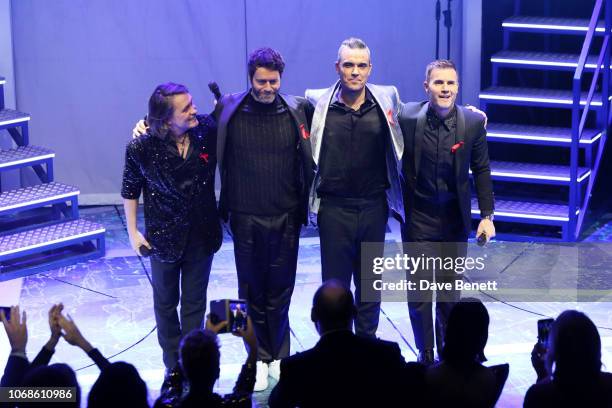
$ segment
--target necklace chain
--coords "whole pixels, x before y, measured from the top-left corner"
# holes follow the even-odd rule
[[[184,159],[186,155],[186,147],[187,135],[184,135],[180,141],[179,141],[177,137],[176,142],[178,146],[179,155]]]

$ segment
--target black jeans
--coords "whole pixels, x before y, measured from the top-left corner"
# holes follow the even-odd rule
[[[371,269],[362,271],[361,264],[362,242],[380,243],[379,253],[371,254],[370,258],[383,256],[385,235],[389,211],[386,197],[383,195],[375,198],[355,199],[328,197],[322,198],[318,214],[318,220],[321,248],[322,280],[337,279],[350,289],[352,279],[355,285],[355,301],[357,309],[357,315],[354,322],[356,334],[367,337],[375,337],[379,321],[380,307],[380,292],[374,291],[369,283],[375,279]],[[373,265],[372,260],[365,260],[364,264]],[[362,301],[366,290],[368,301]]]
[[[235,259],[238,277],[239,297],[248,301],[248,313],[253,323],[258,342],[258,359],[267,362],[284,358],[290,355],[290,328],[288,315],[290,302],[295,283],[301,225],[296,212],[289,212],[276,216],[261,216],[234,212],[230,214],[230,227],[233,235]]]
[[[180,260],[176,262],[166,263],[151,257],[153,298],[158,340],[163,352],[163,360],[166,368],[171,369],[175,367],[178,361],[178,349],[181,338],[192,330],[202,328],[206,307],[206,295],[213,257],[213,254],[207,253],[202,242],[189,242]],[[180,300],[180,323],[177,309]]]

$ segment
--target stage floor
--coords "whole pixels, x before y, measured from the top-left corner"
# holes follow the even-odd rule
[[[32,359],[48,338],[47,312],[51,304],[62,302],[85,336],[112,361],[126,361],[135,365],[148,385],[151,400],[156,399],[163,377],[163,365],[155,331],[151,289],[148,276],[150,265],[147,259],[137,257],[130,248],[123,220],[123,209],[118,206],[82,208],[81,216],[103,224],[107,230],[107,254],[105,258],[93,260],[0,284],[0,304],[18,304],[27,311],[29,332],[28,353]],[[536,378],[530,363],[530,353],[536,338],[536,321],[544,316],[556,317],[562,310],[573,308],[586,312],[599,328],[602,339],[602,353],[606,371],[612,371],[612,314],[609,303],[498,303],[490,302],[486,304],[491,316],[489,340],[485,352],[489,360],[487,364],[510,363],[510,374],[499,402],[498,407],[522,407],[523,395]],[[313,229],[304,229],[301,240],[296,284],[290,311],[292,353],[312,347],[319,339],[310,318],[312,295],[321,282],[318,237]],[[383,302],[378,334],[380,338],[397,341],[407,362],[417,360],[406,304],[402,302]],[[208,291],[208,300],[237,297],[236,277],[231,238],[225,237],[222,248],[215,256]],[[219,392],[230,391],[245,357],[241,340],[230,335],[221,335],[221,378],[217,386]],[[61,340],[52,362],[66,362],[76,369],[85,401],[89,390],[99,371],[83,353]],[[587,241],[612,241],[612,218],[608,216],[600,219],[588,236]],[[4,367],[9,348],[3,329],[0,335],[0,367]],[[267,391],[255,394],[256,406],[265,407],[273,383]],[[397,224],[391,221],[387,241],[401,241]]]

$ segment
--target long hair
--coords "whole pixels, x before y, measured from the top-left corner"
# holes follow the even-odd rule
[[[149,99],[147,121],[149,127],[149,131],[152,135],[165,140],[169,131],[167,124],[168,120],[173,116],[174,109],[170,99],[175,95],[190,93],[184,85],[170,82],[158,85]]]
[[[568,310],[561,313],[553,324],[550,334],[549,349],[547,353],[546,366],[549,374],[554,375],[556,380],[567,381],[576,380],[589,381],[598,375],[601,369],[601,340],[597,329],[591,320],[584,313],[573,310]]]
[[[80,407],[81,401],[81,391],[74,370],[68,365],[61,363],[58,363],[47,366],[40,366],[30,369],[24,378],[20,386],[25,387],[75,387],[75,402],[57,402],[52,405],[55,407]],[[26,403],[18,405],[21,407],[35,407],[40,405],[34,402]]]
[[[115,362],[103,369],[98,378],[93,385],[88,396],[88,408],[124,407],[137,408],[148,408],[147,393],[147,387],[135,367],[131,364],[124,362]]]
[[[442,353],[443,360],[455,365],[461,365],[471,364],[475,362],[478,356],[482,354],[488,339],[489,315],[487,310],[481,301],[475,298],[465,298],[455,305],[450,312],[445,333],[444,342]]]

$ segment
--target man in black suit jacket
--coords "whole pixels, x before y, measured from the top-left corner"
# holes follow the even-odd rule
[[[397,343],[358,336],[351,332],[352,322],[356,312],[352,293],[337,280],[332,279],[325,282],[314,295],[311,317],[321,337],[315,347],[282,360],[280,380],[270,395],[269,404],[271,408],[284,407],[301,407],[398,406],[398,402],[414,401],[418,399],[416,393],[422,389],[424,371],[421,365],[413,363],[406,365]]]
[[[471,195],[469,170],[472,170],[482,220],[477,228],[477,236],[488,240],[495,235],[493,220],[494,203],[484,120],[482,116],[454,103],[459,87],[457,71],[453,63],[447,60],[438,60],[428,64],[424,86],[429,98],[428,102],[402,104],[399,120],[405,142],[403,161],[405,221],[402,225],[402,240],[407,243],[405,251],[414,256],[422,255],[456,259],[466,256],[466,244],[471,228]],[[431,305],[432,291],[409,292],[409,309],[416,345],[419,350],[419,361],[428,364],[433,362],[434,335]],[[456,291],[438,291],[436,306],[436,346],[441,351],[447,316],[460,294]],[[453,282],[461,277],[453,269],[446,270],[436,270],[436,281]],[[434,272],[429,269],[407,277],[412,280],[431,279]]]
[[[229,222],[233,237],[240,298],[248,300],[248,313],[252,319],[259,346],[255,391],[266,389],[268,374],[278,380],[280,359],[290,355],[289,305],[295,282],[301,224],[308,222],[308,195],[314,172],[310,140],[309,126],[313,109],[306,99],[279,93],[285,63],[278,51],[262,47],[251,54],[248,65],[252,88],[246,92],[223,96],[217,104],[214,112],[218,122],[217,145],[217,157],[221,181],[219,208],[222,218]]]

